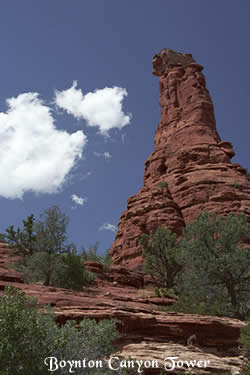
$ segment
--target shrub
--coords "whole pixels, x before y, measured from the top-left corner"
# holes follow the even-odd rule
[[[177,298],[177,296],[174,289],[173,288],[169,289],[165,288],[158,288],[156,287],[154,291],[155,291],[155,295],[158,297],[169,298],[173,298],[173,299]]]
[[[43,273],[44,285],[52,285],[56,266],[59,258],[58,255],[66,251],[68,245],[66,243],[67,238],[66,233],[66,229],[69,219],[57,206],[53,206],[40,215],[40,219],[36,222],[33,214],[28,216],[27,220],[23,220],[23,228],[22,230],[18,227],[16,231],[12,225],[6,229],[6,239],[11,248],[13,248],[15,253],[22,257],[20,263],[23,270],[26,275],[30,274],[31,279],[34,279],[36,272],[39,279]]]
[[[99,244],[98,242],[93,245],[91,245],[88,249],[83,246],[81,249],[81,255],[83,259],[84,263],[86,261],[90,261],[101,262],[102,257],[99,255],[97,255],[97,253]]]
[[[250,290],[250,249],[243,246],[242,241],[250,237],[250,227],[245,216],[241,215],[237,216],[233,215],[218,217],[213,213],[206,213],[203,215],[199,215],[195,221],[186,227],[182,243],[182,250],[181,261],[185,268],[184,272],[179,280],[179,286],[182,292],[182,299],[185,298],[196,301],[197,308],[201,306],[215,313],[243,318],[248,315],[249,303],[248,299]]]
[[[168,188],[168,183],[164,181],[157,183],[156,186],[162,188]]]
[[[143,234],[140,240],[143,250],[142,254],[145,261],[144,266],[145,272],[152,276],[162,287],[170,289],[174,287],[176,278],[179,273],[182,269],[182,266],[178,263],[177,258],[178,253],[180,250],[177,240],[176,234],[171,232],[168,228],[158,228],[156,232],[152,235]]]
[[[48,367],[44,363],[45,358],[53,356],[59,360],[66,359],[74,359],[99,360],[110,355],[113,350],[112,342],[118,338],[119,334],[116,329],[114,321],[107,320],[103,320],[98,323],[95,320],[85,319],[77,326],[76,322],[70,321],[60,328],[55,323],[53,312],[41,308],[35,299],[26,296],[23,292],[12,287],[8,287],[0,300],[0,374],[9,375],[43,375],[48,372]],[[111,374],[112,372],[104,369],[86,368],[84,369],[74,369],[76,374],[87,374],[91,375],[100,374]],[[69,374],[69,368],[57,369],[57,374]]]
[[[160,298],[161,296],[160,291],[158,287],[157,286],[154,290],[155,296]]]
[[[98,250],[98,243],[97,243],[91,246],[87,249],[84,247],[82,247],[81,251],[82,249],[81,255],[83,259],[84,262],[89,261],[93,261],[99,263],[101,263],[104,267],[104,271],[108,271],[110,266],[112,263],[112,259],[108,252],[108,250],[105,255],[99,255],[97,254]]]
[[[23,257],[24,258],[33,254],[35,250],[36,237],[35,228],[34,230],[35,224],[35,219],[33,213],[27,217],[27,220],[23,220],[23,229],[21,230],[19,226],[16,231],[13,225],[6,229],[5,239],[9,245],[13,250],[14,253]]]
[[[6,229],[6,238],[9,245],[13,248],[15,253],[21,256],[21,257],[15,268],[19,271],[23,272],[25,282],[40,282],[48,286],[50,285],[79,290],[93,280],[93,275],[84,268],[82,257],[78,255],[75,245],[67,243],[66,229],[70,219],[56,206],[53,206],[40,215],[40,219],[36,222],[33,214],[28,216],[27,220],[23,220],[23,228],[15,230],[13,225]],[[92,250],[93,255],[95,250]]]
[[[6,375],[14,375],[23,374],[27,375],[38,374],[44,374],[44,370],[42,360],[49,353],[54,350],[53,337],[56,335],[57,329],[56,325],[49,313],[45,314],[38,311],[39,306],[35,300],[26,297],[24,293],[14,288],[9,287],[1,298],[0,303],[0,371],[5,371]]]
[[[239,340],[240,346],[241,344],[243,354],[245,358],[250,359],[250,321],[248,321],[248,323],[246,327],[241,328],[241,332]]]
[[[77,290],[81,290],[83,286],[88,286],[95,279],[95,275],[85,269],[84,264],[83,258],[77,254],[76,249],[73,249],[61,255],[60,259],[61,261],[61,267],[56,273],[56,280],[54,284],[57,286]]]
[[[6,242],[6,234],[2,233],[0,233],[0,242]]]
[[[238,182],[234,182],[233,186],[237,189],[240,189],[241,186]]]

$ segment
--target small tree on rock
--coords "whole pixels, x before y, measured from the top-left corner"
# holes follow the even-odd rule
[[[4,235],[5,239],[13,250],[15,254],[20,255],[25,258],[25,257],[33,255],[35,250],[35,246],[37,238],[35,231],[35,219],[33,213],[27,217],[27,220],[23,220],[23,229],[21,230],[19,226],[16,231],[13,225],[6,229],[6,234]]]
[[[184,294],[188,294],[199,303],[204,303],[208,310],[215,306],[218,311],[241,318],[248,314],[249,306],[250,284],[250,248],[243,245],[243,241],[250,238],[250,225],[244,215],[235,216],[235,215],[216,217],[215,213],[209,213],[205,212],[204,215],[199,215],[193,223],[188,224],[184,232],[184,237],[182,243],[182,262],[185,267],[185,271],[182,276],[182,289]]]
[[[179,274],[182,269],[182,267],[177,259],[180,249],[176,234],[172,232],[167,228],[158,228],[153,235],[143,234],[140,241],[143,248],[142,254],[145,261],[144,266],[144,271],[156,279],[161,286],[170,289],[174,287],[177,275]]]
[[[93,281],[93,275],[88,272],[84,267],[82,258],[77,253],[75,246],[67,242],[66,228],[69,222],[69,218],[56,205],[44,211],[36,222],[33,214],[28,217],[27,220],[23,220],[23,230],[18,227],[16,231],[12,225],[6,231],[6,238],[8,243],[21,258],[16,266],[19,271],[23,272],[25,281],[30,282],[41,282],[47,286],[51,285],[75,289],[81,289],[81,286],[86,286],[88,282]]]

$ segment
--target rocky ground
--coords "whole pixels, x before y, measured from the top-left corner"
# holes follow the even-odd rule
[[[118,320],[117,327],[121,333],[121,337],[116,344],[117,355],[126,358],[134,358],[142,360],[157,360],[160,366],[164,367],[164,359],[168,357],[178,357],[182,360],[209,361],[206,368],[200,368],[198,373],[210,374],[237,371],[242,362],[238,348],[237,340],[239,336],[241,327],[245,326],[244,322],[235,319],[219,317],[158,311],[159,306],[173,304],[173,300],[165,298],[155,298],[151,286],[144,286],[142,272],[128,270],[124,267],[112,266],[109,272],[104,272],[101,265],[93,262],[88,262],[87,267],[97,274],[96,282],[85,291],[79,292],[36,284],[24,284],[21,274],[10,268],[11,263],[15,260],[6,244],[0,242],[0,293],[2,294],[5,286],[12,285],[22,290],[28,295],[37,297],[41,304],[53,306],[58,323],[63,323],[69,319],[74,319],[78,321],[86,317],[98,320],[111,318]],[[159,373],[159,369],[147,369],[146,374]],[[188,344],[188,338],[196,334],[196,341]]]

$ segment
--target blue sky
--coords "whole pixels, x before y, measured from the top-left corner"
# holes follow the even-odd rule
[[[32,212],[37,218],[41,212],[55,204],[70,217],[69,238],[79,247],[100,242],[100,252],[107,250],[113,242],[114,232],[129,196],[137,193],[143,182],[144,162],[153,150],[153,138],[160,116],[158,78],[152,75],[152,56],[163,48],[170,48],[182,53],[192,53],[197,62],[203,65],[208,87],[214,103],[218,130],[222,139],[233,143],[237,156],[232,160],[250,169],[250,150],[249,145],[250,131],[249,108],[250,66],[250,1],[148,0],[125,1],[113,0],[52,0],[35,1],[31,0],[9,0],[1,3],[0,22],[1,50],[0,71],[0,231],[12,224],[17,225]]]

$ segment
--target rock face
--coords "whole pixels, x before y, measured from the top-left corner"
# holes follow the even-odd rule
[[[55,310],[57,322],[61,324],[73,319],[79,321],[87,317],[98,320],[107,319],[117,319],[117,329],[121,332],[121,337],[116,343],[116,354],[121,358],[156,361],[160,363],[157,371],[149,368],[144,371],[146,375],[159,374],[164,365],[164,358],[172,356],[190,360],[206,360],[210,362],[206,369],[201,369],[201,374],[222,373],[233,370],[237,371],[242,366],[243,362],[238,349],[238,340],[240,333],[240,328],[244,327],[246,323],[235,319],[211,316],[201,316],[193,314],[186,314],[171,312],[159,312],[159,305],[171,305],[175,301],[165,298],[155,298],[153,292],[138,288],[141,281],[141,272],[127,270],[123,267],[115,266],[108,272],[104,272],[101,266],[94,262],[88,262],[87,267],[97,274],[96,282],[87,290],[79,292],[36,284],[25,284],[22,279],[22,274],[13,274],[14,271],[9,268],[10,263],[14,260],[7,245],[0,242],[0,297],[6,286],[11,285],[24,291],[27,295],[37,297],[41,305],[51,305]],[[193,345],[188,344],[188,338],[195,334],[198,341]],[[131,286],[134,280],[138,280],[136,286]],[[187,369],[179,370],[184,373]]]
[[[169,227],[180,235],[184,227],[187,223],[194,220],[198,214],[206,211],[213,211],[220,215],[245,213],[250,219],[250,182],[243,167],[238,164],[232,164],[231,159],[235,154],[231,143],[221,140],[216,128],[216,123],[214,115],[213,104],[206,86],[205,78],[202,73],[203,67],[195,62],[191,54],[180,54],[168,49],[163,49],[160,54],[153,56],[153,74],[160,77],[160,93],[161,119],[155,134],[155,149],[145,163],[144,185],[136,195],[129,198],[126,211],[121,216],[115,240],[110,252],[114,264],[123,264],[133,268],[140,268],[142,263],[141,250],[139,239],[142,233],[152,233],[159,226]]]

